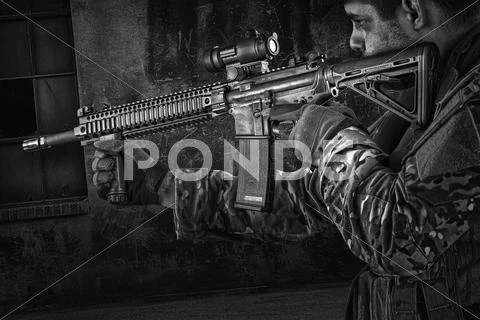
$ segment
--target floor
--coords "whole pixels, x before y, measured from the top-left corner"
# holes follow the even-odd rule
[[[263,320],[300,319],[304,320],[315,319],[321,319],[338,320],[342,319],[346,303],[348,291],[348,285],[342,284],[337,286],[328,288],[324,287],[308,287],[297,289],[263,290],[267,292],[247,293],[222,293],[199,297],[190,297],[170,298],[160,297],[151,299],[148,303],[139,303],[121,304],[98,307],[51,312],[31,313],[27,315],[13,315],[5,319],[40,320],[78,320],[82,319],[93,320],[174,320],[193,319],[198,320],[203,319],[216,320],[227,319],[242,320],[246,319]]]

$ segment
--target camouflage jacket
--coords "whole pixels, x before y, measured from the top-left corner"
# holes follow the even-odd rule
[[[266,237],[296,239],[318,232],[329,232],[327,221],[335,225],[353,253],[368,264],[369,270],[357,278],[350,298],[349,317],[357,319],[417,319],[420,306],[433,319],[460,319],[461,311],[453,301],[468,307],[480,301],[480,226],[476,219],[480,212],[480,102],[474,99],[480,97],[480,76],[477,72],[477,85],[470,85],[469,102],[460,101],[453,107],[438,110],[434,121],[426,131],[409,135],[417,137],[415,145],[410,144],[398,172],[389,166],[389,156],[380,149],[371,136],[353,127],[342,130],[325,146],[322,166],[308,173],[303,180],[276,182],[273,212],[260,214],[233,208],[236,182],[223,179],[223,173],[215,170],[204,180],[193,183],[178,182],[175,221],[178,238],[197,239],[209,234],[248,234]],[[479,63],[480,41],[479,32],[475,32],[453,52],[438,93],[440,98],[452,90],[462,77]],[[456,92],[465,93],[466,88],[460,87]],[[359,295],[371,297],[359,299]],[[415,132],[415,128],[410,128],[410,133]],[[164,181],[173,181],[171,176]]]

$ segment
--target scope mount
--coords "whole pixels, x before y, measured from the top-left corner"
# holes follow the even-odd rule
[[[262,61],[257,61],[245,64],[237,63],[230,65],[226,65],[226,75],[227,81],[240,81],[250,76],[267,72],[269,71],[269,63],[267,59]]]

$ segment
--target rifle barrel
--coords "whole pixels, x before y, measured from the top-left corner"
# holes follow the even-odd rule
[[[36,151],[49,148],[56,145],[60,145],[81,140],[75,134],[74,129],[71,130],[54,134],[39,136],[34,138],[28,139],[23,141],[22,146],[24,151]]]

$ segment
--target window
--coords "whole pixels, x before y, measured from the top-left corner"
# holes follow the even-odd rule
[[[34,153],[24,152],[21,147],[22,141],[35,135],[53,133],[68,130],[77,125],[76,111],[78,106],[74,57],[74,52],[64,44],[4,4],[0,3],[0,180],[0,207],[49,203],[56,200],[65,201],[78,198],[83,198],[87,195],[83,150],[79,144],[69,145]],[[48,0],[44,1],[26,0],[7,0],[9,4],[46,29],[73,47],[73,38],[69,4],[68,0]]]

